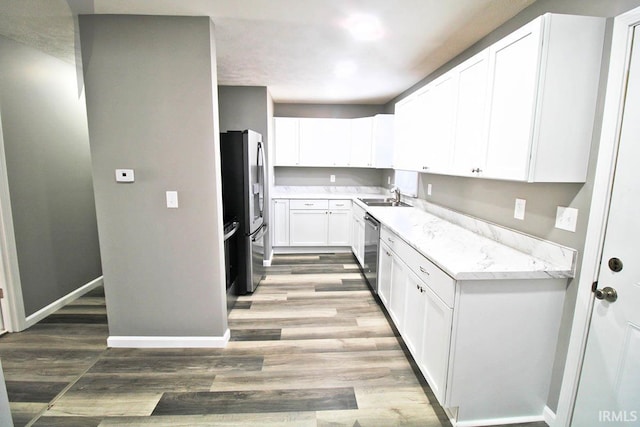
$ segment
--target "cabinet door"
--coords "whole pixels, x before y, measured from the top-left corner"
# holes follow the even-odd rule
[[[400,333],[404,334],[405,305],[408,274],[408,269],[405,265],[394,252],[392,259],[391,285],[389,311],[391,317]]]
[[[439,402],[443,403],[445,398],[447,376],[451,337],[453,310],[446,305],[430,288],[424,285],[424,320],[421,333],[422,348],[417,360],[419,366]]]
[[[378,283],[378,294],[385,307],[389,308],[392,274],[392,252],[385,243],[381,242],[379,250]]]
[[[349,165],[353,167],[372,167],[373,118],[371,117],[365,117],[351,120],[351,144]]]
[[[456,102],[457,84],[457,76],[453,73],[448,73],[429,85],[424,91],[419,94],[419,111],[422,128],[420,134],[422,136],[418,146],[419,170],[423,172],[446,173],[450,172]]]
[[[350,234],[351,212],[348,210],[329,210],[328,241],[328,246],[349,246],[350,242]]]
[[[328,211],[324,210],[290,210],[290,246],[327,246],[328,224]]]
[[[413,272],[409,272],[406,283],[406,299],[405,318],[404,333],[403,337],[411,353],[417,361],[421,355],[425,313],[425,286],[422,282]]]
[[[452,165],[452,172],[457,175],[468,176],[482,176],[482,172],[485,168],[487,141],[487,94],[489,51],[485,50],[462,64],[456,70],[458,77],[458,97],[456,119],[454,130],[454,149]]]
[[[395,107],[395,120],[394,132],[395,136],[394,157],[394,169],[409,170],[417,170],[418,164],[416,157],[417,146],[420,135],[418,131],[419,125],[418,109],[419,105],[417,95],[414,94],[397,103]]]
[[[377,168],[381,168],[392,169],[394,166],[394,115],[388,114],[379,114],[374,116],[373,131],[372,146],[373,152],[372,156],[373,166]]]
[[[493,178],[519,180],[526,180],[530,161],[533,125],[537,90],[539,55],[541,47],[540,39],[542,20],[536,20],[491,46],[489,51],[491,79],[488,144],[485,176]]]
[[[289,246],[289,200],[284,200],[276,199],[274,201],[273,238],[273,246]]]
[[[306,118],[300,120],[300,164],[304,166],[348,166],[350,154],[351,124],[350,120],[346,119],[314,119]]]
[[[274,118],[275,161],[274,166],[294,166],[299,165],[299,119],[295,118]]]

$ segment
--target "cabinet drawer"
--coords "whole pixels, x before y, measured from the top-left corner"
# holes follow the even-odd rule
[[[332,210],[347,210],[351,209],[351,200],[329,200],[329,208]]]
[[[400,255],[405,261],[411,270],[449,307],[453,307],[455,288],[455,281],[438,267],[414,249],[405,244],[407,249],[403,249],[404,254]]]
[[[292,199],[290,202],[290,209],[325,209],[325,210],[329,208],[329,201],[325,199],[304,199],[296,200]]]
[[[399,246],[400,242],[406,245],[406,243],[399,238],[396,234],[392,232],[387,228],[383,226],[381,229],[380,238],[392,251],[393,249],[396,253]]]
[[[449,308],[453,307],[455,288],[455,281],[438,267],[394,233],[384,227],[381,229],[381,238],[388,247],[394,251],[398,256]]]

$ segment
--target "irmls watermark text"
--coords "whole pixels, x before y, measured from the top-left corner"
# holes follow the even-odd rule
[[[620,410],[616,411],[608,410],[600,410],[598,416],[599,422],[605,423],[608,422],[618,422],[616,423],[625,422],[635,422],[639,420],[639,416],[638,411],[633,410],[633,411]]]

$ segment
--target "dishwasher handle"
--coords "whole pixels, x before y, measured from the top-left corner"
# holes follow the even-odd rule
[[[368,215],[365,215],[364,218],[365,222],[375,230],[377,231],[379,228],[380,223],[372,217]]]

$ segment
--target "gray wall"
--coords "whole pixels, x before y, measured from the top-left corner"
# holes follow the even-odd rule
[[[583,251],[595,169],[597,151],[600,133],[609,57],[612,25],[611,19],[608,23],[603,56],[599,101],[594,128],[588,177],[586,184],[529,184],[423,174],[420,180],[419,197],[454,209],[459,211],[575,248],[581,253]],[[609,17],[615,16],[640,5],[640,0],[614,0],[605,2],[598,0],[539,0],[457,57],[387,104],[385,110],[392,113],[395,103],[450,69],[541,14],[548,12]],[[556,411],[564,367],[577,291],[578,277],[569,283],[560,331],[551,387],[547,406]],[[554,228],[557,206],[570,206],[579,210],[577,231],[573,233]],[[518,221],[513,218],[515,197],[527,199],[525,221]],[[426,187],[430,182],[433,187],[433,193],[430,197],[426,195]]]
[[[12,212],[25,315],[30,315],[102,275],[101,269],[84,94],[79,95],[75,67],[49,55],[0,36],[0,105]]]
[[[301,104],[275,103],[274,117],[302,117],[325,118],[350,118],[369,117],[377,114],[384,113],[385,105],[347,104]]]
[[[382,182],[382,170],[361,168],[344,168],[304,167],[277,167],[275,175],[275,185],[282,186],[380,186]],[[335,175],[336,181],[333,183],[330,182],[330,175]]]
[[[110,336],[193,336],[220,337],[227,331],[221,199],[217,81],[212,22],[207,17],[184,17],[88,15],[79,19],[95,190],[109,324]],[[135,168],[136,182],[131,184],[116,184],[114,174],[116,168]],[[167,210],[165,203],[166,190],[178,190],[180,208]]]

